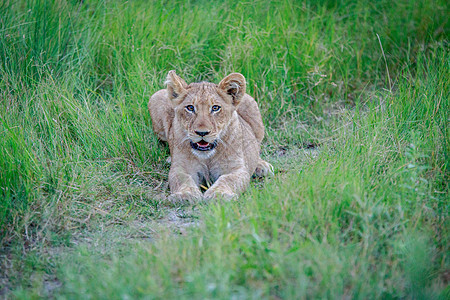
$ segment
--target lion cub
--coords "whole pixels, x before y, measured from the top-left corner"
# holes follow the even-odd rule
[[[260,144],[264,136],[264,127],[259,109],[255,100],[246,93],[246,82],[244,76],[238,73],[233,73],[224,78],[219,84],[204,82],[188,84],[172,70],[167,75],[167,88],[156,92],[150,99],[148,106],[151,116],[154,131],[161,140],[168,142],[171,156],[171,166],[169,174],[169,183],[171,191],[170,200],[191,200],[204,198],[208,199],[219,197],[230,199],[235,197],[247,188],[252,174],[259,176],[265,176],[274,169],[270,164],[260,158]],[[202,196],[199,186],[214,183]]]

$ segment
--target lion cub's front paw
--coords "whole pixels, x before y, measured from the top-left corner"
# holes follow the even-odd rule
[[[197,201],[202,199],[202,195],[201,192],[197,191],[178,191],[180,192],[172,193],[168,198],[172,203],[176,203],[187,202],[192,203],[197,202]]]
[[[261,159],[260,159],[254,173],[257,177],[263,177],[268,175],[269,174],[273,175],[274,174],[273,170],[273,166],[269,163]]]
[[[215,189],[211,188],[204,193],[204,198],[208,200],[214,199],[221,198],[228,201],[234,199],[235,199],[239,196],[237,194],[230,190],[226,189]]]

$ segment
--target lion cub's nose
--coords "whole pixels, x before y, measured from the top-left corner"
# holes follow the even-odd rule
[[[196,134],[202,137],[207,135],[211,132],[209,131],[195,131]]]

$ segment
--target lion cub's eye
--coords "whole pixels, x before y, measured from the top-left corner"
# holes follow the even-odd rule
[[[212,112],[216,112],[220,110],[221,108],[221,107],[217,105],[213,105],[211,109]]]
[[[194,112],[195,109],[193,105],[187,105],[186,108],[186,110],[190,112]]]

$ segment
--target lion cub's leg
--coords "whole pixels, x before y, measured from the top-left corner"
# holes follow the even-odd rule
[[[226,200],[230,200],[237,197],[237,195],[245,190],[249,183],[250,179],[250,174],[244,169],[240,169],[234,172],[220,176],[216,182],[203,194],[206,199],[211,199],[219,197],[222,197]]]
[[[269,174],[273,175],[273,166],[269,163],[265,161],[260,158],[258,162],[257,166],[254,173],[256,176],[261,177],[267,176]]]
[[[186,201],[186,200],[191,202],[202,198],[202,194],[199,189],[195,181],[192,176],[187,173],[182,167],[172,166],[169,172],[169,181],[170,189],[172,194],[169,196],[169,200],[174,201]]]

